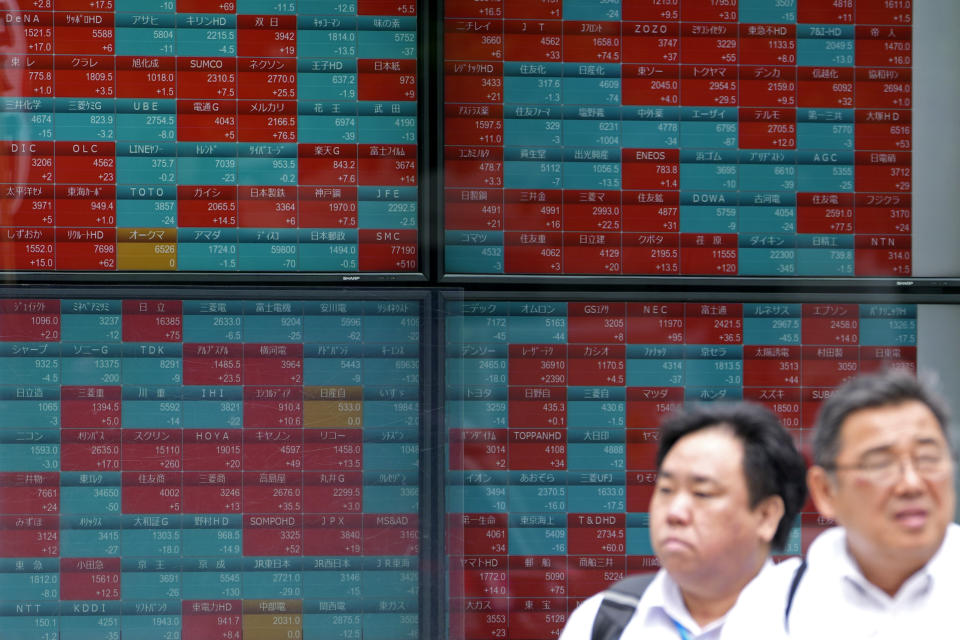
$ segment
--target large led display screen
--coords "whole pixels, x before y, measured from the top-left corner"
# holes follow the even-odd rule
[[[563,300],[542,296],[526,299],[520,294],[505,298],[500,293],[447,303],[445,388],[448,634],[451,640],[556,638],[570,611],[583,600],[626,574],[657,570],[658,564],[650,545],[647,508],[656,480],[657,427],[663,417],[685,403],[745,399],[768,405],[801,442],[807,438],[820,404],[836,385],[853,375],[886,367],[918,367],[918,313],[924,305],[890,303],[685,301]],[[795,525],[785,553],[798,554],[829,524],[808,504]]]
[[[486,275],[698,276],[891,277],[956,275],[960,271],[950,258],[925,264],[919,253],[942,232],[956,240],[955,216],[941,209],[958,194],[949,169],[958,128],[936,124],[957,97],[954,47],[947,32],[935,37],[937,20],[955,24],[955,4],[840,0],[737,0],[710,2],[687,0],[450,0],[444,4],[443,224],[445,273],[459,277]]]
[[[417,9],[414,0],[1,0],[0,13],[0,268],[19,271],[364,272],[405,273],[419,271]]]
[[[6,298],[0,305],[0,638],[21,640],[90,639],[184,640],[418,638],[419,533],[420,351],[424,297],[383,294],[365,299],[345,295],[310,299],[211,297],[117,298],[108,297]]]

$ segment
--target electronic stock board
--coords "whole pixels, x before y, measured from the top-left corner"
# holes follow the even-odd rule
[[[418,189],[417,10],[413,0],[3,0],[0,4],[0,146],[0,250],[3,269],[22,271],[370,272],[407,273],[419,271]]]

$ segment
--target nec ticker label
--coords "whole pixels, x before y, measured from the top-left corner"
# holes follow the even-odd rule
[[[895,1],[815,0],[719,0],[705,3],[691,0],[453,0],[445,3],[444,92],[445,271],[464,274],[733,275],[792,276],[911,276],[912,2]]]
[[[417,5],[411,0],[0,0],[0,266],[6,270],[406,272],[418,270]]]

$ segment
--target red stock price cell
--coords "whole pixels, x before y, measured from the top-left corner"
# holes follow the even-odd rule
[[[61,391],[61,424],[62,428],[120,427],[121,405],[121,387],[117,386],[62,386]]]
[[[243,440],[241,429],[197,429],[183,431],[183,450],[182,463],[184,471],[222,471],[237,470],[241,469]]]
[[[56,180],[65,184],[74,185],[74,192],[78,195],[88,192],[93,195],[92,187],[86,187],[81,185],[111,184],[115,182],[115,142],[55,142],[55,156]]]
[[[243,513],[243,495],[244,491],[241,472],[235,471],[227,472],[219,471],[189,471],[182,474],[183,491],[182,506],[184,513],[215,513],[220,514]]]
[[[645,149],[623,148],[621,155],[623,166],[623,175],[622,179],[624,189],[656,190],[679,189],[679,150],[673,149]]]
[[[683,303],[627,303],[627,337],[629,342],[633,344],[680,344],[684,343],[685,320]]]
[[[450,429],[449,452],[449,469],[454,470],[476,469],[491,470],[506,470],[508,466],[508,434],[506,429],[458,429]]]
[[[300,225],[304,227],[317,228],[356,228],[358,224],[358,193],[356,187],[324,186],[326,187],[298,187]]]
[[[567,566],[568,560],[567,556],[510,556],[507,565],[509,573],[509,595],[514,598],[549,597],[566,596],[568,579]]]
[[[631,232],[640,232],[675,233],[679,231],[679,191],[627,191],[623,191],[624,231]]]
[[[164,429],[141,429],[129,428],[122,431],[122,453],[124,470],[135,471],[180,471],[182,467],[182,434],[180,430]]]
[[[563,236],[566,273],[586,273],[617,274],[622,271],[622,254],[620,233],[599,233],[565,232]]]
[[[909,68],[905,69],[875,68],[858,68],[855,75],[857,84],[856,88],[855,105],[858,109],[904,109],[909,114],[909,109],[912,104],[912,72]]]
[[[660,424],[663,418],[680,408],[683,402],[683,387],[627,387],[627,427],[632,428],[652,428]]]
[[[243,346],[238,344],[218,344],[185,343],[183,347],[183,380],[185,385],[238,385],[243,383],[242,366]]]
[[[237,47],[238,55],[242,57],[262,56],[266,57],[297,56],[297,17],[293,15],[237,15]]]
[[[177,217],[178,227],[199,227],[203,228],[216,227],[237,227],[237,187],[233,186],[220,185],[207,187],[201,186],[182,186],[177,186],[178,213]]]
[[[676,23],[644,21],[646,22],[622,22],[621,30],[623,46],[623,63],[642,63],[648,67],[650,63],[659,64],[680,63],[680,26]],[[624,13],[629,12],[624,7]]]
[[[572,513],[567,515],[568,543],[568,553],[573,554],[621,554],[625,552],[626,529],[625,514],[579,513]]]
[[[502,62],[473,62],[445,61],[444,66],[444,100],[448,103],[476,103],[480,102],[497,103],[501,102],[503,98],[503,75]]]
[[[681,272],[686,273],[697,274],[732,275],[737,273],[738,258],[737,239],[736,234],[705,234],[683,233],[681,237]]]
[[[60,595],[61,600],[119,600],[121,596],[121,558],[60,558],[60,564],[61,584]]]
[[[675,234],[625,234],[623,238],[623,272],[629,274],[643,274],[666,275],[680,273],[680,259],[679,236]]]
[[[626,379],[626,347],[620,345],[598,344],[588,345],[570,345],[570,384],[576,386],[622,386]]]
[[[856,42],[855,51],[855,65],[860,66],[909,67],[913,64],[912,31],[912,26],[856,26],[855,31]]]
[[[881,151],[885,150],[908,151],[912,148],[912,113],[908,110],[884,109],[858,109],[856,113],[855,144],[856,149],[867,151],[874,150]]]
[[[182,605],[182,636],[184,640],[234,640],[241,637],[243,627],[242,622],[242,608],[243,604],[241,600],[183,600]]]
[[[626,304],[605,302],[599,303],[587,303],[569,302],[568,307],[568,339],[572,353],[573,345],[580,343],[624,343],[626,331]]]
[[[244,429],[243,440],[243,469],[261,471],[295,471],[303,468],[302,458],[303,448],[300,429],[286,429],[272,428],[270,429]]]
[[[182,300],[124,300],[122,304],[123,321],[122,332],[123,342],[180,342],[182,338]]]
[[[857,347],[813,346],[803,346],[803,360],[801,364],[801,383],[803,387],[818,385],[834,387],[841,384],[847,380],[857,375],[859,371],[859,353]]]
[[[855,242],[855,271],[858,276],[910,276],[912,271],[912,254],[911,237],[907,235],[886,236],[880,235],[857,235]]]
[[[690,2],[680,2],[680,19],[684,22],[698,21],[707,22],[736,22],[738,18],[737,0],[715,0],[708,3]]]
[[[579,556],[572,554],[568,557],[568,596],[572,599],[585,599],[607,588],[614,583],[626,577],[626,562],[623,556],[605,556],[591,555]]]
[[[567,452],[565,431],[557,429],[509,429],[509,467],[514,469],[521,468],[532,470],[561,470],[567,468]],[[566,408],[553,411],[553,417],[546,421],[560,422],[560,411]]]
[[[740,147],[752,149],[795,149],[797,145],[797,136],[796,113],[795,109],[773,107],[775,108],[740,108],[738,132]]]
[[[684,104],[711,106],[737,106],[739,93],[738,70],[737,66],[703,65],[682,65],[681,70],[681,98]]]
[[[803,308],[802,331],[802,344],[807,345],[817,345],[856,346],[859,342],[859,330],[860,326],[858,305],[852,304],[806,304]]]
[[[745,348],[743,368],[743,386],[796,386],[800,384],[800,374],[802,362],[802,355],[799,347],[793,346],[750,346]]]
[[[467,105],[447,104],[445,108],[445,125],[444,129],[445,145],[502,145],[504,138],[503,106],[498,105],[479,104],[475,105]]]
[[[570,62],[610,63],[619,63],[621,59],[621,26],[619,22],[595,22],[563,21],[563,60]]]
[[[542,428],[561,427],[566,426],[566,404],[564,387],[512,387],[510,391],[509,420],[511,425]]]
[[[796,67],[774,66],[741,66],[739,84],[740,89],[739,98],[740,104],[745,107],[794,107],[797,103],[797,93],[798,87]]]
[[[445,178],[447,186],[454,187],[495,188],[502,186],[504,180],[503,157],[503,150],[499,148],[469,146],[448,146],[445,150]]]
[[[563,23],[556,21],[522,20],[508,20],[504,22],[505,40],[505,60],[522,60],[532,62],[560,62],[563,58]]]
[[[622,69],[622,101],[624,105],[654,105],[659,106],[678,105],[680,101],[680,69],[679,65],[653,64],[623,64]]]
[[[274,57],[270,58],[255,58],[241,60],[238,66],[238,98],[243,99],[272,100],[294,100],[297,96],[297,75],[296,63],[294,59]]]
[[[73,97],[110,98],[115,97],[115,81],[114,58],[110,56],[84,55],[54,55],[54,79],[57,95]]]
[[[623,18],[626,20],[640,20],[647,21],[670,20],[676,20],[680,19],[680,0],[634,0],[631,2],[623,3]]]
[[[303,538],[305,555],[316,556],[359,556],[364,553],[363,544],[363,519],[361,515],[325,514],[323,515],[305,515],[303,519],[304,525]]]
[[[86,7],[75,12],[59,6],[54,15],[54,36],[57,54],[80,54],[109,55],[114,52],[114,14],[110,12],[93,13],[89,12],[90,6],[88,2]]]
[[[656,484],[657,476],[656,471],[631,471],[626,474],[627,478],[626,496],[627,508],[627,512],[647,512],[649,508],[649,504]]]
[[[653,470],[657,469],[656,456],[658,447],[659,433],[658,429],[628,428],[626,432],[627,453],[626,464],[628,470]]]
[[[509,349],[509,385],[567,385],[566,368],[567,349],[565,345],[543,344],[510,344]]]
[[[177,71],[175,58],[168,57],[118,56],[116,60],[116,81],[117,98],[140,98],[149,99],[172,98],[176,96],[176,83]],[[134,103],[134,110],[146,111],[157,102],[146,101],[141,103]]]
[[[38,299],[36,300],[0,300],[0,313],[4,320],[0,325],[0,340],[7,342],[25,341],[34,342],[52,342],[60,340],[60,300],[52,300]]]
[[[855,83],[854,69],[838,67],[799,67],[798,71],[797,102],[798,107],[849,108],[854,107]]]
[[[716,23],[708,24],[687,23],[681,26],[680,33],[683,44],[681,48],[680,62],[684,64],[700,64],[711,65],[734,64],[738,62],[738,56],[739,42],[737,25]]]
[[[36,189],[35,185],[54,183],[55,143],[51,142],[26,141],[22,142],[5,141],[0,144],[0,167],[10,167],[16,169],[20,178],[19,182],[31,184],[30,191]],[[9,218],[10,207],[5,207],[1,215],[5,223]],[[36,212],[23,211],[23,218],[38,217]],[[13,194],[5,196],[9,200]],[[31,212],[34,216],[27,216]]]
[[[881,371],[885,369],[896,368],[905,369],[916,374],[917,364],[917,347],[909,347],[880,346],[876,347],[861,347],[861,355],[860,372],[865,373],[872,373]]]
[[[243,555],[248,556],[300,556],[303,552],[302,514],[243,514]]]
[[[393,145],[359,144],[357,150],[358,158],[359,184],[370,186],[392,185],[403,186],[417,186],[417,145]],[[382,194],[384,198],[399,199],[399,193],[388,190]]]
[[[365,514],[362,516],[364,553],[371,555],[414,555],[419,553],[419,517],[415,514]]]
[[[775,413],[785,427],[789,429],[800,429],[803,425],[803,418],[802,407],[803,393],[799,386],[793,387],[750,387],[744,386],[744,399],[762,404]],[[776,384],[775,380],[770,384]]]
[[[300,184],[328,185],[356,185],[358,180],[357,144],[300,144],[298,148],[298,160],[299,180]],[[317,225],[322,227],[327,225]]]
[[[183,490],[182,481],[182,474],[178,472],[158,471],[128,472],[124,471],[122,475],[123,481],[121,500],[123,513],[134,514],[173,514],[182,513],[182,494]]]
[[[834,234],[853,233],[855,219],[854,194],[834,193],[821,194],[811,193],[797,193],[797,232],[806,234],[821,233]]]
[[[856,151],[855,156],[855,187],[857,191],[875,192],[882,191],[908,193],[912,190],[912,173],[911,152],[880,152]]]
[[[301,427],[303,423],[303,407],[302,388],[298,386],[244,386],[243,425],[249,427]],[[288,435],[284,435],[277,442],[290,439]],[[272,441],[265,434],[261,440]],[[298,432],[295,442],[300,443],[300,436]]]
[[[237,105],[235,100],[177,100],[177,137],[179,141],[194,142],[210,142],[233,141],[237,140]]]
[[[563,194],[563,215],[564,221],[563,228],[567,231],[588,231],[615,232],[621,229],[622,221],[619,191],[579,190],[565,190]],[[615,242],[619,246],[619,233]]]
[[[54,269],[56,263],[54,238],[55,234],[52,230],[40,229],[19,228],[5,230],[4,235],[7,237],[0,238],[0,248],[8,258],[8,264],[18,268],[35,268],[47,271]]]
[[[855,13],[854,2],[847,0],[840,2],[833,0],[806,0],[798,3],[797,22],[807,24],[853,24],[855,20]]]
[[[237,59],[230,57],[185,57],[177,58],[177,97],[183,99],[203,99],[214,100],[235,99],[237,95]]]
[[[509,189],[503,191],[504,211],[503,227],[509,231],[558,231],[562,228],[563,218],[563,192],[559,190],[529,190]]]
[[[60,497],[59,474],[47,472],[16,473],[12,472],[1,472],[0,477],[0,513],[9,514],[35,514],[54,515],[59,512]]]
[[[101,235],[98,239],[106,239],[108,235],[115,238],[115,209],[116,187],[112,185],[74,185],[60,184],[55,187],[55,203],[58,232],[67,227],[81,227],[85,228],[100,227],[100,231],[107,231],[110,233]],[[107,171],[113,172],[114,158],[101,158],[94,161],[96,165],[108,166]],[[98,238],[96,236],[87,235],[83,238]],[[66,173],[65,169],[60,173]]]
[[[855,198],[856,215],[855,228],[856,233],[895,234],[910,234],[912,227],[912,198],[911,194],[887,193],[858,193]]]
[[[450,515],[450,517],[458,521],[450,524],[454,531],[462,527],[463,546],[462,546],[464,555],[482,554],[507,554],[508,518],[507,514],[488,514],[484,515],[472,514]]]
[[[383,15],[396,16],[416,16],[416,2],[405,0],[358,0],[357,5],[357,11],[358,15],[374,15],[379,16]]]
[[[372,101],[383,100],[417,100],[417,90],[416,60],[371,59],[367,60],[360,59],[358,63],[358,73],[357,82],[359,99]]]
[[[362,512],[363,491],[362,475],[360,471],[312,471],[304,473],[303,502],[303,512],[308,513],[322,513],[355,514]]]
[[[416,269],[418,252],[417,245],[417,230],[402,230],[398,231],[365,229],[360,229],[359,234],[359,267],[361,271],[411,271]]]
[[[296,142],[297,136],[297,110],[295,101],[246,101],[242,100],[237,102],[237,137],[242,142]],[[295,164],[291,161],[286,160],[290,168]]]
[[[344,471],[361,469],[363,448],[362,437],[362,430],[355,428],[333,429],[308,428],[303,432],[304,452],[304,466],[308,469],[335,470]]]
[[[444,53],[446,60],[502,61],[504,57],[504,38],[501,23],[489,21],[453,20],[447,19],[445,23],[444,44]]]
[[[244,513],[300,513],[304,512],[303,503],[303,481],[302,472],[296,471],[286,471],[282,472],[243,472],[242,504]]]
[[[55,515],[5,515],[0,517],[0,544],[4,550],[4,557],[17,558],[58,557],[60,552],[60,524],[59,517]],[[61,594],[62,599],[67,598]]]
[[[563,261],[562,252],[562,234],[558,232],[506,232],[504,236],[504,256],[505,272],[510,273],[561,273]]]
[[[444,216],[445,228],[451,230],[498,230],[503,228],[504,220],[504,206],[501,201],[501,194],[500,190],[476,189],[467,190],[456,188],[445,190],[445,198],[446,206]]]
[[[243,346],[243,361],[244,383],[251,385],[279,384],[290,385],[298,385],[303,383],[303,344],[272,344],[248,343]]]
[[[747,65],[793,65],[796,61],[796,26],[784,24],[739,24],[739,50],[740,62]]]
[[[121,429],[84,429],[66,428],[61,431],[61,471],[119,471],[121,467],[121,458],[122,436]]]

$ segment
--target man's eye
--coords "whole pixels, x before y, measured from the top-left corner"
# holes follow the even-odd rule
[[[672,492],[672,490],[670,487],[662,486],[658,486],[657,488],[657,492],[663,494],[668,494]]]
[[[715,495],[713,493],[698,491],[699,492],[694,492],[694,496],[698,498],[711,498]]]

